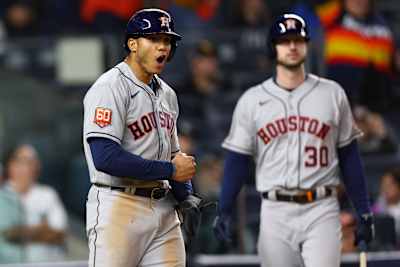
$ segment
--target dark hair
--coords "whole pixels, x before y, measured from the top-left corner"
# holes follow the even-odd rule
[[[387,172],[386,170],[385,175],[392,175],[398,185],[400,186],[400,167],[394,167],[390,168]]]
[[[20,142],[22,143],[17,143],[10,145],[6,151],[3,155],[3,180],[7,180],[9,177],[8,169],[9,165],[9,164],[13,159],[14,158],[17,151],[19,149],[24,146],[32,146],[36,151],[36,147],[30,143],[26,142]]]

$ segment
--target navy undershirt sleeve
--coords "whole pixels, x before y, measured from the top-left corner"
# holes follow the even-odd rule
[[[92,155],[94,164],[97,170],[104,172],[113,176],[124,177],[130,177],[135,179],[150,180],[162,180],[171,178],[173,171],[173,166],[171,162],[165,161],[145,159],[139,156],[126,151],[116,142],[106,138],[96,137],[88,138],[88,141]]]
[[[370,206],[369,202],[365,176],[364,174],[363,167],[359,152],[358,145],[356,140],[355,140],[346,146],[338,149],[339,166],[342,173],[342,179],[347,191],[348,196],[357,212],[359,216],[366,213],[370,213]]]
[[[221,191],[220,195],[218,212],[221,214],[231,215],[234,206],[236,202],[236,198],[246,180],[249,176],[249,172],[251,164],[251,156],[238,153],[231,151],[227,151],[224,164],[224,171],[222,181]]]
[[[173,180],[169,180],[172,192],[175,198],[178,202],[180,202],[186,199],[189,194],[193,194],[193,189],[192,184],[190,181],[182,183],[183,182],[178,182]]]

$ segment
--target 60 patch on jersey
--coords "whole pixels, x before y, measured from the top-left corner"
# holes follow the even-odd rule
[[[94,122],[99,126],[102,128],[111,124],[112,120],[112,113],[111,109],[99,107],[95,109],[95,115]]]

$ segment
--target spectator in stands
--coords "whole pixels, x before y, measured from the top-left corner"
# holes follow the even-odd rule
[[[16,225],[20,225],[24,223],[24,218],[23,209],[20,201],[18,197],[15,193],[11,191],[5,186],[0,186],[0,214],[1,218],[0,223],[0,264],[11,263],[19,263],[24,261],[24,248],[22,244],[18,243],[11,243],[6,239],[4,234],[7,229]]]
[[[355,245],[355,237],[354,232],[356,228],[356,220],[352,212],[346,211],[348,210],[344,210],[340,212],[340,219],[342,230],[342,253],[348,253],[357,251],[357,247]]]
[[[3,0],[4,14],[4,20],[7,36],[12,37],[31,36],[35,35],[39,33],[40,2],[32,0]]]
[[[6,181],[4,190],[9,194],[15,196],[19,201],[23,211],[22,218],[19,218],[19,223],[9,227],[2,232],[3,238],[11,244],[23,246],[23,251],[24,261],[30,262],[45,261],[54,261],[64,259],[65,253],[64,245],[66,236],[67,220],[67,214],[55,190],[48,186],[38,184],[37,180],[40,170],[40,161],[37,153],[33,146],[26,144],[19,145],[8,153],[5,165],[6,169]],[[6,214],[1,214],[0,217],[3,218],[9,216]],[[4,210],[0,210],[1,213],[7,212]]]
[[[394,45],[392,33],[385,21],[374,7],[374,0],[332,0],[316,8],[325,31],[325,61],[327,65],[327,76],[340,83],[346,91],[352,104],[357,104],[364,105],[373,111],[377,111],[381,112],[386,111],[390,100],[391,86],[392,61],[394,50]]]
[[[298,0],[292,9],[292,13],[299,14],[305,21],[308,26],[309,32],[312,42],[310,42],[309,56],[306,61],[306,66],[310,72],[323,76],[325,75],[324,48],[321,44],[324,44],[324,39],[322,26],[319,18],[316,12],[316,8],[320,5],[327,1],[325,0]]]
[[[203,157],[200,165],[201,167],[197,176],[197,178],[194,182],[196,189],[199,193],[199,194],[203,196],[210,201],[215,201],[217,200],[220,189],[223,165],[221,157],[215,154],[208,154]]]
[[[227,23],[227,27],[240,28],[257,28],[266,29],[271,21],[271,16],[270,11],[267,6],[265,0],[237,0],[232,3],[233,10],[229,16],[228,14]]]
[[[197,145],[193,137],[193,126],[191,122],[183,120],[179,120],[178,125],[178,134],[180,145],[181,151],[189,155],[196,155],[196,157],[200,156],[198,155],[200,151],[198,151]]]
[[[143,0],[132,1],[120,0],[81,0],[81,12],[80,12],[82,21],[93,31],[99,33],[116,33],[116,30],[125,29],[126,24],[132,14],[143,7]]]
[[[181,115],[181,119],[192,123],[193,135],[201,150],[213,150],[218,147],[224,136],[228,131],[230,119],[230,112],[233,110],[235,98],[230,85],[224,78],[219,67],[219,61],[216,48],[209,40],[201,40],[196,46],[192,54],[189,55],[190,67],[190,73],[182,85],[177,87],[179,98]]]
[[[376,202],[372,207],[373,212],[377,214],[384,214],[392,216],[395,220],[395,225],[398,243],[400,240],[400,168],[397,167],[387,171],[380,179],[380,191],[379,196]]]
[[[6,32],[9,37],[21,37],[51,34],[60,34],[72,29],[76,22],[77,9],[75,5],[76,0],[59,0],[55,1],[51,0],[2,0],[0,6],[0,18],[3,18],[5,25]]]
[[[359,140],[360,149],[361,153],[365,154],[378,153],[393,153],[397,152],[398,148],[398,141],[393,129],[389,126],[382,116],[378,113],[369,111],[368,108],[361,106],[357,106],[353,108],[354,117],[358,127],[362,130],[364,134]]]
[[[226,12],[225,19],[221,25],[222,30],[221,35],[229,39],[225,42],[227,47],[231,46],[232,53],[221,53],[225,58],[225,55],[230,55],[226,66],[233,72],[248,73],[250,72],[254,74],[261,73],[265,78],[265,74],[272,70],[269,58],[266,53],[266,42],[268,34],[267,30],[272,19],[269,8],[266,4],[266,0],[236,0],[231,3]],[[229,74],[236,77],[235,73]]]

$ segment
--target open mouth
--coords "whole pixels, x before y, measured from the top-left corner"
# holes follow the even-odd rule
[[[167,56],[163,55],[161,56],[160,56],[156,58],[157,62],[161,64],[162,63],[165,61],[166,57]]]

